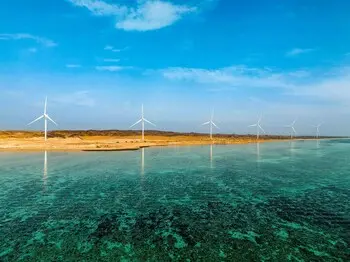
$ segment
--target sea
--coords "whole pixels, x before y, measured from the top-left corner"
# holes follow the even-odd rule
[[[137,151],[109,152],[0,152],[0,261],[320,261],[350,261],[350,140],[342,139],[275,142],[240,145],[216,145],[143,148]]]

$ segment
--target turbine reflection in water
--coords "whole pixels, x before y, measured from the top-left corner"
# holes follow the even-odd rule
[[[141,174],[143,177],[144,173],[145,161],[145,149],[143,148],[141,148]]]
[[[291,140],[290,141],[290,157],[293,158],[294,157],[295,149],[295,141]]]
[[[211,143],[210,148],[210,168],[213,168],[213,146]]]
[[[47,151],[45,151],[44,154],[44,161],[43,176],[43,180],[44,190],[46,190],[47,179],[48,177],[47,161]]]
[[[258,141],[256,144],[256,154],[257,162],[259,165],[260,159],[260,144]]]

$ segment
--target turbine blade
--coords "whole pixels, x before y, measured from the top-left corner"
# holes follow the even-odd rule
[[[217,129],[221,129],[213,122],[212,123]]]
[[[44,117],[44,115],[43,115],[39,117],[28,124],[29,125],[30,125],[38,121]]]
[[[292,129],[295,134],[296,134],[296,131],[294,127],[292,125]]]
[[[131,128],[138,124],[143,120],[141,119],[139,120],[135,123],[128,128]]]
[[[46,116],[48,120],[49,120],[57,126],[59,125],[47,115]]]
[[[257,126],[264,132],[262,133],[266,133],[264,129],[259,125]]]
[[[207,125],[211,122],[209,121],[202,124],[203,125]]]
[[[144,118],[144,121],[154,126],[155,127],[157,126],[148,120]]]
[[[252,124],[252,125],[247,126],[249,127],[256,127],[258,125],[256,124]]]

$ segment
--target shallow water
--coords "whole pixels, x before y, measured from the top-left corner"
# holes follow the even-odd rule
[[[255,144],[248,145],[151,148],[138,151],[99,153],[0,153],[0,261],[348,261],[350,254],[350,140],[326,140],[320,141]]]

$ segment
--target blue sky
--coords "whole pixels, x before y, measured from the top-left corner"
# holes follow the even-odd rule
[[[49,114],[58,122],[61,129],[125,129],[139,118],[141,103],[145,105],[146,117],[157,124],[159,129],[164,130],[206,132],[206,128],[199,125],[209,119],[211,109],[215,108],[215,118],[223,133],[241,133],[254,132],[246,126],[255,122],[260,114],[264,115],[262,123],[268,133],[287,133],[286,129],[281,127],[298,118],[296,128],[299,134],[311,134],[315,131],[310,125],[325,122],[321,132],[325,134],[346,135],[350,133],[349,117],[350,85],[350,2],[341,0],[329,1],[307,0],[303,1],[217,0],[50,0],[3,0],[0,9],[0,129],[27,129],[25,124],[41,113],[45,96],[49,99]],[[33,129],[43,128],[39,122]]]

